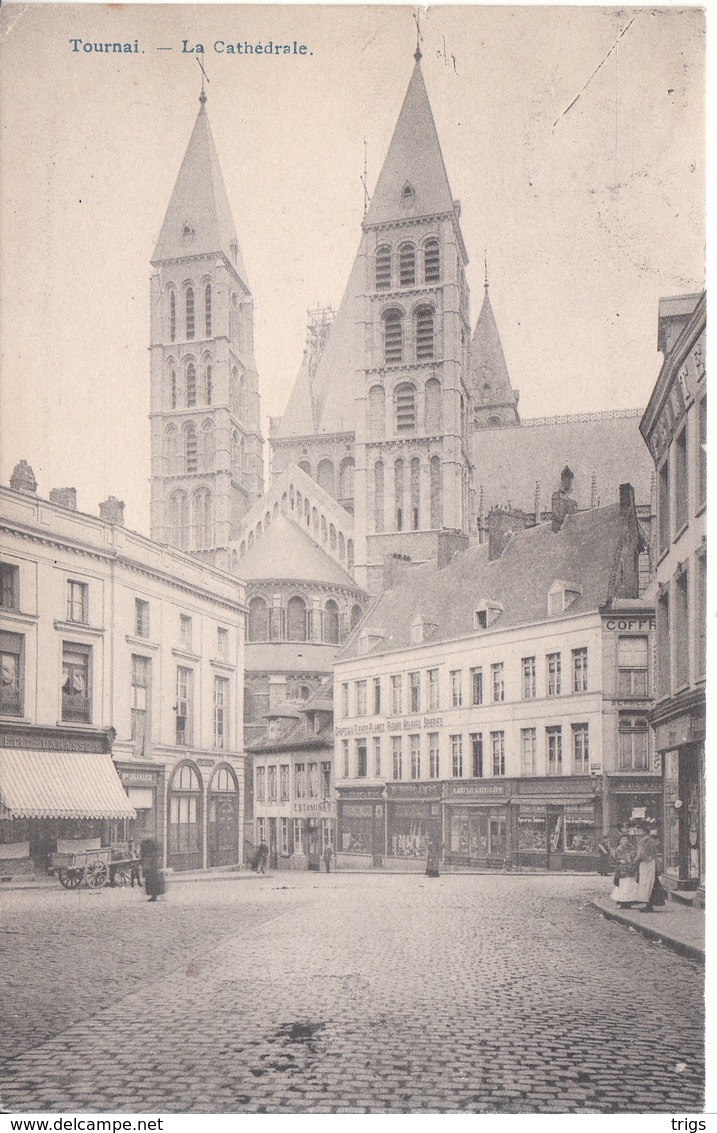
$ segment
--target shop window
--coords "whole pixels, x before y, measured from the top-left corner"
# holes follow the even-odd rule
[[[24,636],[17,634],[0,631],[0,714],[16,716],[23,716],[24,686]]]
[[[381,677],[377,677],[373,679],[373,714],[378,716],[381,712]]]
[[[680,532],[688,522],[689,516],[688,485],[688,463],[687,430],[686,425],[676,437],[673,445],[675,482],[674,489],[674,522],[676,531]]]
[[[383,313],[384,360],[387,365],[400,364],[403,360],[403,341],[402,312],[395,307]]]
[[[373,739],[374,773],[375,777],[380,778],[382,774],[381,755],[381,737],[376,735]]]
[[[470,735],[472,764],[472,776],[475,778],[482,778],[484,774],[483,751],[483,742],[482,733],[474,733]]]
[[[439,733],[433,732],[428,735],[429,757],[429,776],[432,780],[440,778],[440,756]]]
[[[547,696],[559,696],[561,693],[561,657],[560,653],[551,653],[546,656],[547,676]]]
[[[566,853],[574,853],[593,854],[597,851],[595,832],[595,818],[592,806],[566,805],[564,809],[564,844]]]
[[[491,732],[492,760],[493,766],[492,771],[493,777],[500,777],[505,775],[505,770],[506,766],[505,759],[505,735],[504,731]]]
[[[391,736],[393,780],[401,780],[403,776],[402,757],[402,736]]]
[[[147,639],[150,635],[150,607],[148,601],[137,598],[135,600],[135,636]]]
[[[649,732],[647,720],[643,717],[621,717],[619,722],[618,741],[618,766],[620,770],[649,770]]]
[[[577,693],[588,691],[588,652],[587,647],[584,647],[572,650],[572,665],[573,691]]]
[[[62,721],[91,723],[91,647],[63,643],[62,683]]]
[[[151,659],[143,656],[132,655],[131,662],[131,737],[135,744],[135,754],[142,757],[145,753],[148,736],[148,715],[150,692]]]
[[[494,703],[503,703],[505,699],[504,663],[496,663],[491,665],[492,685],[492,698]]]
[[[366,680],[356,681],[356,715],[361,716],[366,715],[367,711],[367,684]]]
[[[462,670],[454,670],[449,672],[449,682],[451,702],[451,707],[462,707]]]
[[[67,583],[67,621],[88,624],[88,584],[69,579]]]
[[[421,779],[421,739],[420,734],[411,734],[409,737],[411,769],[411,779],[416,780]]]
[[[5,609],[19,609],[19,567],[14,565],[5,563],[0,563],[0,608]]]
[[[424,283],[431,283],[440,281],[440,256],[439,243],[437,239],[432,238],[427,240],[424,246]]]
[[[214,684],[214,745],[216,749],[226,749],[229,745],[229,680],[224,677],[216,676]]]
[[[531,727],[521,729],[521,774],[525,776],[534,776],[537,772],[537,741],[536,728]]]
[[[391,691],[391,715],[400,715],[402,712],[402,677],[399,673],[398,675],[392,675],[390,679]]]
[[[295,797],[298,799],[303,799],[307,797],[307,791],[306,770],[304,762],[295,764]],[[349,741],[345,741],[347,745]]]
[[[546,762],[548,775],[562,775],[562,730],[560,726],[546,727],[546,741],[547,749],[546,753],[547,757]]]
[[[420,672],[410,672],[409,676],[410,713],[419,713],[421,710],[421,695]]]
[[[376,257],[375,285],[377,290],[389,290],[391,285],[391,248],[386,245],[382,245],[377,248]]]
[[[428,679],[428,710],[435,710],[439,708],[439,669],[432,669],[427,671]]]
[[[471,703],[475,706],[482,705],[483,701],[483,673],[481,667],[474,667],[470,669],[471,681]]]
[[[660,554],[669,548],[671,533],[670,510],[670,490],[669,459],[667,457],[658,471],[658,537]]]
[[[618,641],[618,692],[621,697],[642,696],[648,695],[648,636],[619,636]]]
[[[456,734],[450,736],[451,752],[451,764],[452,776],[455,778],[463,778],[463,754],[462,735]]]
[[[522,658],[522,693],[523,699],[535,699],[537,694],[536,687],[536,658],[533,656]]]
[[[191,746],[193,739],[193,682],[194,674],[192,669],[178,666],[177,671],[177,690],[175,728],[175,741],[178,746]]]
[[[573,759],[573,774],[589,774],[589,731],[587,723],[571,724],[572,737]]]

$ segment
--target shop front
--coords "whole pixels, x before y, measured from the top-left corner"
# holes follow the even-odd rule
[[[0,732],[0,876],[45,873],[50,868],[52,855],[60,849],[109,845],[117,825],[135,819],[136,813],[122,785],[110,751],[110,734],[72,732],[38,728],[25,731],[8,728]]]
[[[295,800],[292,805],[293,827],[293,836],[294,842],[292,868],[320,871],[326,850],[329,846],[335,853],[336,829],[336,805],[328,798],[305,801]]]
[[[590,777],[572,777],[568,779],[552,778],[515,781],[511,798],[512,846],[512,864],[519,869],[594,871],[598,866],[598,840],[601,834],[602,810],[601,780]]]
[[[377,786],[360,788],[337,787],[337,864],[339,868],[355,868],[383,866],[386,844],[386,808],[384,788]]]
[[[390,784],[386,785],[387,811],[387,864],[394,868],[424,870],[429,844],[440,848],[442,843],[441,812],[442,787],[440,783],[418,783]]]
[[[140,768],[131,763],[117,763],[117,771],[121,782],[136,813],[136,817],[116,821],[113,825],[111,841],[125,843],[131,841],[138,847],[144,838],[152,838],[161,845],[163,841],[162,822],[164,782],[164,767],[160,765],[149,766],[144,763]]]
[[[502,869],[510,867],[512,849],[510,811],[511,782],[507,780],[497,782],[465,781],[455,782],[449,781],[444,784],[444,860],[450,864]]]
[[[226,866],[237,864],[239,860],[239,817],[240,795],[237,777],[233,769],[226,764],[215,768],[209,785],[208,806],[208,858],[210,867]]]
[[[663,828],[663,790],[662,777],[655,773],[645,773],[641,775],[627,775],[616,772],[608,775],[609,817],[608,826],[615,832],[624,830],[635,835],[639,828],[637,824],[643,821],[648,821],[662,848],[664,843]]]
[[[666,884],[673,888],[688,890],[703,890],[705,882],[705,726],[704,699],[690,715],[684,714],[655,725],[656,748],[662,754],[663,772],[663,813],[664,817],[663,838],[664,860],[663,871]]]

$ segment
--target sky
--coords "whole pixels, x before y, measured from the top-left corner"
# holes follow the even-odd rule
[[[339,304],[360,239],[365,141],[369,192],[375,185],[412,70],[416,28],[411,7],[3,5],[0,13],[0,482],[6,483],[20,458],[30,461],[45,498],[52,487],[76,486],[80,510],[94,513],[109,493],[125,499],[127,526],[149,532],[149,263],[199,106],[200,69],[186,46],[204,45],[209,117],[255,302],[255,341],[264,419],[283,412],[302,357],[308,307]],[[659,372],[657,322],[659,298],[704,288],[704,12],[698,8],[497,7],[432,6],[421,20],[424,75],[468,252],[473,324],[479,315],[486,255],[491,299],[522,417],[644,406]],[[307,55],[232,55],[213,50],[214,42],[306,43]],[[120,55],[72,50],[71,40],[138,43],[139,51]]]

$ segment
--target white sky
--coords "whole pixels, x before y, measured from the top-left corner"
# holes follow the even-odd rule
[[[368,143],[369,188],[375,184],[413,66],[416,27],[409,7],[28,6],[0,9],[3,36],[0,63],[0,281],[4,298],[0,310],[0,480],[6,484],[17,459],[31,462],[44,497],[52,486],[76,485],[81,510],[93,512],[109,492],[127,500],[127,525],[147,532],[149,489],[149,262],[198,108],[200,74],[194,56],[181,54],[182,39],[205,43],[210,120],[256,305],[256,347],[264,416],[282,413],[301,360],[307,307],[340,301],[360,236],[364,137]],[[483,249],[487,248],[492,302],[523,416],[644,405],[658,375],[657,314],[659,296],[701,290],[704,282],[704,17],[701,9],[643,9],[569,112],[560,118],[638,9],[433,7],[423,25],[423,68],[454,197],[461,199],[475,324],[483,292]],[[305,42],[314,54],[303,58],[217,55],[211,45],[217,40]],[[139,40],[143,55],[73,54],[70,37],[91,41]]]

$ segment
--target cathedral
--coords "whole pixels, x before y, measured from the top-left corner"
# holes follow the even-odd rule
[[[254,356],[252,296],[209,123],[205,93],[152,258],[151,321],[152,537],[210,559],[246,580],[249,605],[246,699],[247,738],[258,737],[267,714],[293,714],[296,703],[312,695],[332,670],[333,658],[373,597],[383,591],[407,563],[448,562],[457,550],[487,537],[487,514],[498,508],[523,527],[545,520],[564,465],[570,473],[575,507],[586,509],[613,498],[621,481],[634,483],[640,518],[648,527],[653,511],[652,465],[638,430],[639,409],[522,419],[490,299],[487,272],[481,309],[473,332],[460,203],[452,194],[417,50],[412,74],[383,165],[362,222],[358,250],[340,306],[310,312],[306,349],[283,416],[269,420],[272,479],[266,491],[258,373]]]

